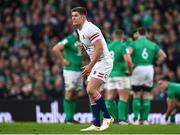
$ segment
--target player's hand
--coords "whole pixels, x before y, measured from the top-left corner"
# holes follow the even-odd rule
[[[83,70],[82,73],[83,78],[84,77],[89,75],[92,69],[91,65],[89,64],[87,65],[86,65],[81,68]]]
[[[62,63],[65,67],[66,66],[70,65],[70,62],[64,59],[63,59]]]
[[[128,76],[131,76],[132,74],[132,72],[128,71],[127,71],[124,73]]]
[[[83,50],[83,46],[82,43],[77,43],[78,50],[81,54]]]

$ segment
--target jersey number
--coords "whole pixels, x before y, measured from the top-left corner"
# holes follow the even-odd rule
[[[147,48],[144,48],[142,52],[142,57],[143,59],[147,59],[149,55],[147,51]]]

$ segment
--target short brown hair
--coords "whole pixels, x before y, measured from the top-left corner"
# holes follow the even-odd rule
[[[119,29],[118,29],[114,31],[114,34],[120,36],[124,35],[124,34],[123,30]]]
[[[146,35],[147,31],[144,27],[141,27],[137,29],[137,32],[141,35]]]
[[[72,9],[71,8],[71,12],[77,12],[81,15],[85,15],[86,16],[87,15],[87,11],[85,7],[76,7]]]

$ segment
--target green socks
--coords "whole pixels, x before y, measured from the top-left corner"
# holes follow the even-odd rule
[[[134,120],[138,120],[138,118],[140,111],[140,99],[138,98],[134,98],[133,101],[132,105],[133,107],[132,106],[134,115]]]
[[[170,121],[171,123],[175,123],[175,114],[171,114],[170,117]]]
[[[128,113],[128,103],[124,101],[120,100],[118,102],[118,120],[123,121],[127,121]]]
[[[116,101],[109,100],[105,100],[105,104],[108,110],[108,111],[112,117],[116,120],[117,120],[117,106]]]
[[[151,106],[151,101],[148,99],[144,99],[142,103],[142,113],[141,120],[143,120],[143,121],[148,119],[148,116],[150,112],[150,106],[151,108],[150,104]]]
[[[76,110],[76,100],[70,100],[64,99],[63,105],[65,114],[66,114],[66,121],[71,121],[75,119],[73,118]]]

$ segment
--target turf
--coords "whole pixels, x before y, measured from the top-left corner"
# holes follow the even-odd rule
[[[47,124],[27,123],[12,123],[10,124],[0,124],[0,134],[180,134],[180,125],[157,125],[141,126],[143,125],[138,126],[128,125],[129,126],[115,125],[115,124],[111,126],[108,130],[104,131],[95,131],[81,132],[80,129],[85,128],[89,125],[85,124],[75,124],[71,125],[63,124]]]

